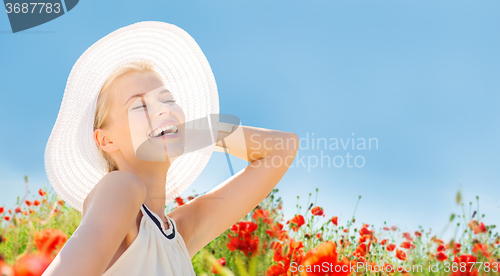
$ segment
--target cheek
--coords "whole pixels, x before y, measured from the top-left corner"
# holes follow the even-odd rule
[[[173,116],[174,115],[179,123],[180,124],[184,124],[186,122],[185,115],[181,107],[177,105],[178,106],[172,107]]]
[[[133,112],[129,112],[128,117],[127,123],[129,131],[134,132],[138,132],[142,133],[148,130],[149,124],[147,117],[144,111],[143,112],[135,111],[131,111]]]

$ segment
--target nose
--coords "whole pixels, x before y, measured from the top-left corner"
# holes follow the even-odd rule
[[[162,115],[167,114],[171,115],[172,113],[172,108],[170,104],[166,103],[162,103],[155,112],[154,116],[152,117],[156,118]]]

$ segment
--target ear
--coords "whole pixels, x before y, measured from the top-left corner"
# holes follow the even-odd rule
[[[101,129],[96,129],[94,132],[94,139],[99,147],[104,151],[107,152],[113,152],[117,150],[118,150],[118,146],[113,141],[105,130]]]

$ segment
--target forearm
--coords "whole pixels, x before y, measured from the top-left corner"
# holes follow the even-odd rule
[[[251,162],[258,160],[270,155],[277,154],[283,154],[289,152],[294,154],[298,149],[298,137],[294,133],[248,126],[239,125],[231,134],[219,131],[217,146],[228,148],[231,154],[241,159]]]

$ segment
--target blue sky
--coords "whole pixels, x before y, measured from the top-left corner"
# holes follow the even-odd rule
[[[460,184],[466,203],[480,196],[480,211],[486,224],[500,224],[500,113],[498,109],[500,101],[500,49],[498,1],[163,1],[98,1],[86,0],[79,3],[72,11],[50,22],[12,35],[6,13],[0,13],[0,93],[2,97],[0,151],[0,206],[10,207],[24,191],[23,175],[29,175],[33,195],[39,187],[48,186],[43,160],[45,146],[57,116],[69,72],[80,55],[97,40],[116,29],[139,21],[156,20],[175,24],[192,35],[205,53],[214,73],[219,92],[221,113],[235,114],[246,125],[297,133],[300,138],[353,138],[377,138],[379,149],[363,150],[323,150],[323,156],[362,156],[365,161],[364,167],[304,167],[296,161],[303,155],[306,166],[321,156],[321,151],[301,149],[294,163],[278,185],[287,220],[295,214],[297,201],[306,208],[308,194],[319,188],[317,204],[324,207],[327,217],[338,215],[342,225],[352,214],[358,195],[362,196],[357,212],[357,221],[383,226],[383,222],[413,231],[420,225],[437,233],[444,228],[451,213],[461,212],[453,200]],[[209,190],[231,176],[223,153],[214,153],[207,167],[184,195]],[[246,163],[232,156],[235,171],[242,169]]]

